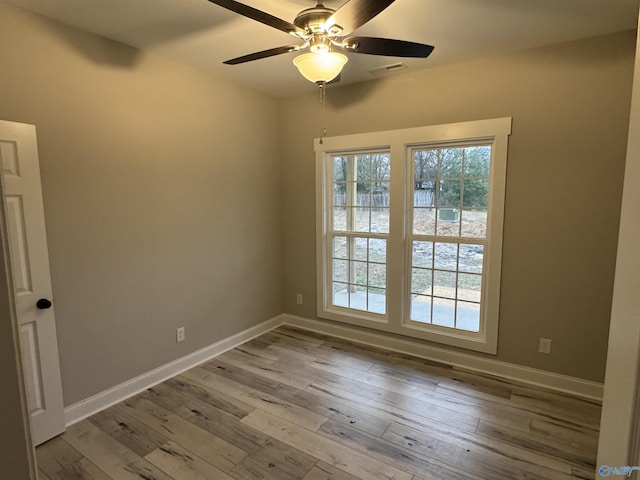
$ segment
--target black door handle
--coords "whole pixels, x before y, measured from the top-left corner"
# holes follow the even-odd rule
[[[48,309],[52,306],[52,302],[49,300],[45,298],[42,298],[37,301],[36,306],[39,309]]]

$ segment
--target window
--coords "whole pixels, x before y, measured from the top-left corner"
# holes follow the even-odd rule
[[[511,126],[511,118],[472,122],[329,138],[316,142],[317,169],[318,273],[318,317],[326,318],[496,354],[507,141]]]
[[[411,245],[410,321],[419,322],[473,332],[480,332],[480,313],[484,264],[484,252],[486,248],[487,214],[491,160],[491,144],[476,144],[469,142],[461,145],[434,146],[412,148],[410,152],[410,170],[413,174],[408,210],[412,220],[412,229],[408,237]]]
[[[387,239],[389,228],[389,196],[390,158],[389,151],[329,155],[329,164],[332,168],[333,200],[330,212],[331,220],[328,235],[331,245],[332,274],[330,279],[332,295],[332,305],[382,315],[386,314],[386,259]]]

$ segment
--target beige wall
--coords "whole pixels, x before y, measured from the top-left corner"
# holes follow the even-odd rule
[[[326,122],[329,136],[509,116],[513,117],[513,130],[509,147],[498,360],[597,381],[603,380],[612,292],[633,67],[634,33],[625,33],[413,73],[409,72],[375,82],[329,89]],[[283,199],[285,246],[285,312],[311,318],[316,318],[315,231],[315,197],[313,139],[321,134],[322,124],[316,91],[282,101]],[[537,354],[539,336],[553,339],[553,353],[548,356]],[[305,304],[296,306],[296,293],[304,294]]]
[[[279,156],[279,119],[276,99],[98,37],[4,6],[0,7],[0,119],[36,124],[37,129],[65,402],[71,404],[272,317],[282,313],[282,239]],[[187,342],[175,344],[175,329],[185,325]]]

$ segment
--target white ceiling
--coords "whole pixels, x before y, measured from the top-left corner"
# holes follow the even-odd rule
[[[205,0],[0,0],[27,9],[72,25],[200,69],[227,77],[233,81],[279,96],[311,90],[315,87],[299,75],[291,61],[296,54],[292,53],[235,66],[222,65],[224,60],[273,47],[296,43],[296,39],[282,32],[238,15]],[[636,28],[640,0],[396,0],[392,5],[357,31],[358,35],[377,36],[430,44],[436,47],[430,58],[405,60],[410,69],[430,68],[483,56],[488,56]],[[391,57],[349,54],[349,61],[342,74],[342,85],[373,78],[370,70],[403,60]],[[289,21],[301,10],[315,5],[314,0],[243,0],[249,5]],[[325,0],[325,6],[336,9],[346,0]]]

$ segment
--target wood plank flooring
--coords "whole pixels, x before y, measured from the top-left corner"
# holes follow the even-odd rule
[[[67,432],[36,449],[41,480],[392,480],[479,479],[575,480],[594,479],[600,404],[456,369],[443,365],[290,327],[281,327],[73,426]]]

